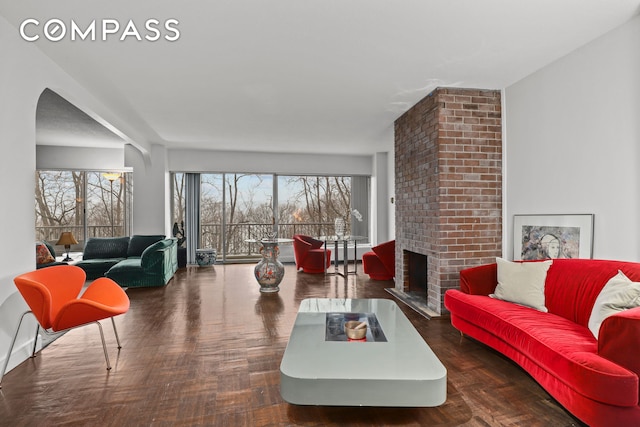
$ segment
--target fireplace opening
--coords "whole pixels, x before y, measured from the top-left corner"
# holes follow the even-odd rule
[[[405,257],[407,269],[407,291],[412,294],[414,294],[426,299],[428,286],[427,281],[427,256],[425,255],[409,251],[405,251]]]
[[[400,263],[402,274],[401,282],[396,282],[396,287],[387,289],[388,291],[424,317],[430,319],[438,314],[429,308],[428,256],[402,249],[402,257]]]

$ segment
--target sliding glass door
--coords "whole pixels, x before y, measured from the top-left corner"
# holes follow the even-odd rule
[[[199,236],[200,248],[215,248],[218,252],[218,256],[222,255],[224,242],[222,230],[224,208],[223,207],[223,174],[202,174],[200,177],[200,234]]]
[[[173,173],[173,207],[174,229],[180,229],[184,217],[198,223],[193,239],[193,251],[198,248],[216,248],[219,261],[237,262],[257,259],[260,246],[246,241],[275,236],[291,239],[295,234],[318,236],[334,234],[334,220],[339,217],[345,220],[348,234],[367,237],[369,226],[369,177],[345,176],[281,176],[270,174],[230,173],[218,174],[214,173],[198,174]],[[189,190],[187,181],[200,188]],[[188,203],[187,193],[192,193],[192,203]]]
[[[246,174],[236,173],[223,174],[225,186],[224,193],[225,219],[224,252],[226,260],[253,258],[258,257],[259,245],[248,243],[250,239],[259,240],[273,235],[275,220],[273,206],[274,200],[273,175]]]

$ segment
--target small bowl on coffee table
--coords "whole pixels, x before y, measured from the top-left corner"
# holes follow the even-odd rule
[[[347,321],[344,325],[344,330],[345,334],[349,339],[354,340],[360,340],[365,339],[367,331],[367,326],[366,322],[356,321]]]

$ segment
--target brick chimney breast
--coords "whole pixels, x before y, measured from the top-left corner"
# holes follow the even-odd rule
[[[446,311],[443,304],[446,289],[459,287],[459,270],[491,262],[502,253],[502,142],[501,99],[500,91],[475,89],[437,88],[395,121],[396,261],[396,291],[407,292],[409,288],[405,250],[427,256],[427,306],[433,312],[442,314]]]

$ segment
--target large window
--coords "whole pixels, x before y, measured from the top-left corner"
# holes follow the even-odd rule
[[[35,198],[36,228],[36,239],[55,243],[62,232],[71,231],[79,244],[71,250],[81,250],[87,238],[96,237],[127,236],[130,232],[131,184],[131,174],[123,172],[69,171],[47,171],[41,170],[36,172]]]
[[[346,234],[368,236],[368,228],[356,226],[355,222],[361,222],[364,217],[368,217],[369,205],[359,206],[353,206],[354,183],[359,182],[358,177],[342,176],[278,176],[279,225],[279,230],[282,235],[290,237],[296,234],[304,234],[314,236],[330,235],[334,234],[334,222],[336,218],[342,218],[346,224]],[[368,202],[368,185],[365,198]]]
[[[369,225],[369,177],[351,176],[285,176],[258,174],[227,173],[223,174],[196,174],[174,173],[172,177],[173,189],[173,213],[174,229],[180,230],[186,217],[199,223],[197,231],[194,235],[196,248],[215,248],[218,252],[218,259],[231,260],[255,257],[260,246],[246,243],[248,239],[260,239],[277,233],[278,237],[290,238],[295,234],[318,236],[334,234],[334,220],[339,217],[345,220],[348,234],[368,237]],[[190,175],[195,178],[198,188],[189,190],[186,177]],[[189,216],[188,209],[198,209],[196,214]],[[188,193],[192,194],[194,202],[188,203]]]

